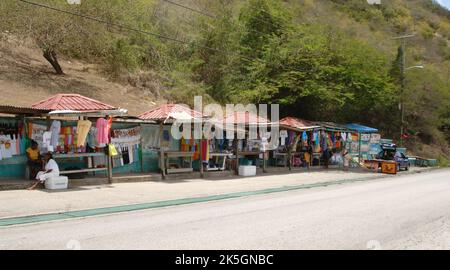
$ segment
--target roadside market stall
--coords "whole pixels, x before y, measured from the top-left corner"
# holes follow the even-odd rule
[[[167,174],[180,173],[193,173],[195,165],[194,161],[200,159],[200,152],[204,156],[207,154],[201,149],[204,142],[190,138],[181,138],[181,140],[175,140],[171,134],[171,125],[176,121],[189,121],[193,124],[196,121],[202,121],[204,116],[200,113],[185,106],[177,104],[164,104],[150,109],[150,110],[139,115],[139,119],[153,121],[157,124],[156,127],[157,136],[153,136],[155,140],[153,144],[157,152],[159,163],[159,168],[164,178]],[[203,172],[202,166],[197,166],[202,174]]]
[[[230,113],[222,119],[224,126],[229,125],[233,126],[233,129],[236,135],[234,141],[228,140],[228,144],[232,145],[231,150],[234,155],[230,155],[231,164],[231,168],[235,170],[236,174],[239,174],[239,166],[254,166],[258,168],[262,168],[265,173],[268,161],[270,151],[268,148],[268,141],[270,138],[270,134],[267,130],[275,123],[271,123],[269,119],[247,111],[238,111],[236,112]],[[257,132],[255,138],[251,138],[250,133],[253,132]],[[240,139],[237,135],[239,133],[243,134],[244,139]],[[263,132],[260,127],[264,128],[267,132]]]
[[[350,160],[350,167],[359,167],[359,137],[358,133],[344,125],[331,122],[312,122],[321,127],[319,134],[319,142],[314,149],[313,158],[313,165],[317,165],[324,164],[324,157],[326,150],[331,152],[330,165],[343,165],[344,157],[343,158],[344,152],[348,153]]]
[[[28,133],[28,137],[38,142],[41,152],[54,152],[54,158],[61,166],[61,175],[67,175],[71,178],[83,178],[87,174],[106,173],[108,179],[112,181],[113,163],[109,151],[114,139],[112,135],[113,125],[113,118],[119,116],[126,115],[127,111],[78,94],[58,94],[45,100],[33,104],[32,107],[36,109],[42,109],[50,111],[45,117],[33,117],[27,119]],[[124,157],[119,148],[120,158]]]
[[[381,136],[378,132],[378,129],[354,123],[346,124],[346,127],[357,132],[358,134],[358,140],[359,164],[367,160],[371,160],[375,158],[375,157],[381,150],[380,144]]]
[[[275,162],[274,166],[282,166],[291,168],[295,167],[310,167],[312,164],[313,158],[312,154],[317,136],[313,136],[320,130],[320,126],[316,125],[309,121],[294,117],[286,117],[280,120],[280,141],[278,149],[272,154]]]
[[[0,105],[0,179],[12,179],[25,177],[27,173],[27,163],[26,150],[30,145],[30,141],[27,135],[26,117],[35,116],[41,116],[46,114],[50,111],[43,109],[37,109],[29,107],[24,107],[8,105]]]

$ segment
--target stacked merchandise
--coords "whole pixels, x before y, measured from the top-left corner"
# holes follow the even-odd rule
[[[118,155],[113,157],[112,164],[113,162],[113,167],[118,167],[122,166],[136,162],[139,162],[140,158],[139,152],[141,151],[140,147],[141,141],[141,134],[140,127],[138,126],[133,128],[127,129],[117,129],[112,131],[111,142],[115,147],[117,149]]]
[[[371,134],[362,133],[360,137],[361,142],[360,151],[361,156],[362,160],[368,159],[369,154],[370,150],[370,144]]]
[[[370,135],[369,148],[368,158],[375,159],[376,155],[378,155],[378,153],[382,151],[380,143],[381,141],[381,135],[379,134],[374,133]]]

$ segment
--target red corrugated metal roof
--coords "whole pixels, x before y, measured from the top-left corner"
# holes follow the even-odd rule
[[[271,122],[267,119],[256,114],[251,113],[246,111],[247,112],[234,112],[228,115],[224,120],[225,123],[243,124],[256,123],[267,123]]]
[[[99,101],[77,94],[58,94],[45,100],[39,102],[32,105],[32,107],[37,109],[54,110],[64,110],[87,111],[109,110],[113,110],[118,109],[111,105],[103,103]]]
[[[311,122],[303,119],[292,117],[286,117],[280,120],[280,125],[282,125],[298,129],[307,129],[317,127],[317,125],[315,125]]]
[[[9,105],[0,105],[0,113],[10,114],[25,115],[40,115],[45,114],[49,112],[49,110],[39,109],[28,107],[19,106]]]
[[[186,113],[190,115],[194,118],[201,118],[204,116],[200,112],[193,110],[188,107],[178,104],[162,104],[164,105],[157,106],[146,112],[145,112],[138,116],[140,119],[149,120],[165,120],[168,118],[171,113]]]

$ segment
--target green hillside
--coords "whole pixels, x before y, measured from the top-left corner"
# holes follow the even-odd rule
[[[151,92],[154,83],[165,86],[163,96],[174,102],[193,103],[193,95],[203,95],[208,101],[242,103],[279,103],[282,115],[291,115],[313,120],[356,122],[379,127],[387,137],[399,138],[402,53],[406,54],[406,67],[424,65],[423,69],[407,69],[403,96],[409,147],[417,153],[423,153],[440,158],[443,164],[450,155],[448,128],[450,121],[450,12],[431,0],[381,0],[381,5],[369,5],[366,0],[214,0],[105,0],[93,1],[81,0],[81,5],[69,5],[65,0],[29,0],[73,13],[69,14],[36,6],[16,0],[0,1],[0,13],[4,19],[0,22],[0,31],[33,40],[48,61],[48,68],[56,73],[65,73],[58,66],[58,59],[62,57],[98,64],[109,80],[129,84],[129,77],[155,81],[140,89]],[[400,49],[401,41],[393,38],[414,33],[414,37],[406,39],[406,51]]]

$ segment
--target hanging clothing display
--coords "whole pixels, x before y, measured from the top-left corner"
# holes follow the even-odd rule
[[[5,159],[12,158],[13,154],[12,145],[10,137],[6,135],[0,135],[0,150],[2,158],[3,159]]]
[[[33,123],[29,122],[29,130],[28,128],[29,135],[28,133],[29,138],[30,138],[38,143],[40,147],[42,147],[43,139],[43,135],[47,130],[47,126]]]
[[[100,145],[109,143],[109,137],[108,120],[107,120],[103,118],[99,118],[96,123],[97,135],[97,141]]]
[[[130,161],[130,155],[128,147],[125,147],[121,149],[121,153],[123,161],[123,163],[124,165],[132,163]]]
[[[304,142],[308,140],[308,137],[306,131],[303,131],[302,136],[302,141],[304,141]]]
[[[53,152],[54,150],[51,144],[51,140],[52,132],[50,131],[45,131],[43,135],[43,142],[41,150],[41,152]]]
[[[61,128],[61,122],[56,120],[54,120],[51,125],[50,130],[51,134],[51,138],[50,145],[55,149],[59,144]]]
[[[98,131],[96,127],[91,127],[87,137],[87,144],[91,147],[100,147],[97,139],[98,137]]]
[[[117,156],[113,157],[113,167],[118,167],[134,163],[139,161],[139,152],[141,140],[141,126],[136,127],[127,129],[117,129],[111,131],[111,142],[116,148],[118,152]]]
[[[89,120],[79,120],[77,124],[77,141],[76,145],[79,146],[84,146],[86,143],[86,139],[92,124]]]
[[[201,146],[202,150],[202,161],[207,162],[209,161],[209,151],[208,142],[207,140],[203,140],[201,141],[202,147]]]
[[[284,146],[286,143],[286,138],[288,137],[288,133],[287,130],[281,130],[280,132],[280,136],[281,146]]]

